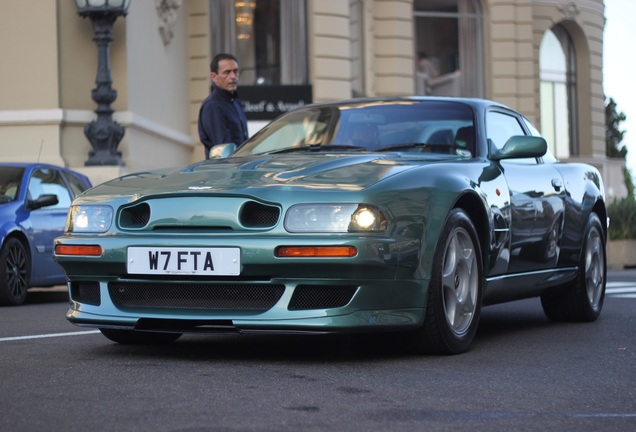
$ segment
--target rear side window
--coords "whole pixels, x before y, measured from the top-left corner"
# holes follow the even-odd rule
[[[80,194],[89,188],[86,184],[79,178],[71,173],[65,172],[64,174],[69,184],[72,191],[74,197]]]
[[[24,169],[19,167],[0,167],[0,204],[15,201],[19,195],[20,187],[24,173]]]

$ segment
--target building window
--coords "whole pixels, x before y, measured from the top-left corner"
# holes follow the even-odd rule
[[[578,154],[576,130],[577,130],[576,91],[575,57],[572,42],[567,32],[558,26],[545,33],[540,46],[540,82],[541,125],[542,133],[554,155],[560,159],[567,159],[571,155]]]
[[[414,16],[417,54],[416,87],[417,94],[424,95],[483,97],[483,60],[481,11],[477,0],[414,0]]]
[[[210,0],[213,55],[220,52],[231,52],[238,58],[241,72],[241,84],[246,85],[302,85],[308,83],[308,70],[306,22],[306,0]]]

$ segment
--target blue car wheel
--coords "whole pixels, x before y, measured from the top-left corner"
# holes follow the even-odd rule
[[[28,256],[25,248],[21,241],[15,238],[8,238],[0,252],[0,271],[2,272],[0,276],[0,305],[21,305],[25,300],[27,295],[29,284],[29,277],[30,265]]]

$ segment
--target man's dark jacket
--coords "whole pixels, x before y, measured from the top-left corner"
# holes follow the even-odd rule
[[[234,143],[238,145],[242,144],[248,137],[247,120],[239,100],[237,92],[229,92],[219,88],[215,87],[202,103],[199,113],[198,128],[200,140],[204,144],[205,150],[205,157],[209,159],[209,152],[211,147],[215,145],[227,143]]]

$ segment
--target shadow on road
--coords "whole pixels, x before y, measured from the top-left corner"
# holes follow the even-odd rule
[[[185,335],[172,344],[161,346],[136,346],[116,344],[104,338],[102,345],[90,348],[96,355],[146,360],[150,358],[186,361],[217,362],[215,361],[245,363],[266,361],[277,362],[291,361],[313,363],[325,361],[330,363],[351,362],[365,362],[390,359],[394,360],[420,358],[423,365],[454,361],[463,362],[475,357],[479,357],[505,346],[509,347],[539,338],[546,332],[558,331],[559,324],[551,323],[543,314],[539,304],[536,308],[522,305],[510,304],[485,308],[476,337],[471,348],[467,353],[457,356],[442,356],[417,354],[411,348],[409,339],[401,333],[358,334],[346,335],[259,335],[247,334]]]
[[[68,302],[69,300],[68,292],[64,286],[64,288],[56,287],[50,288],[41,288],[29,289],[25,303],[26,304],[40,304],[47,303],[64,302]]]
[[[257,362],[268,361],[289,361],[313,363],[317,361],[362,361],[413,356],[404,346],[397,343],[396,335],[385,334],[335,335],[250,335],[226,334],[224,335],[185,335],[172,344],[161,346],[135,346],[115,344],[105,339],[99,348],[94,348],[101,356],[167,359],[189,361]]]
[[[483,308],[477,335],[477,339],[482,339],[495,338],[510,334],[520,334],[527,331],[531,332],[543,328],[549,328],[556,325],[546,317],[538,299],[528,299],[515,302],[504,303],[500,305],[488,306]]]

